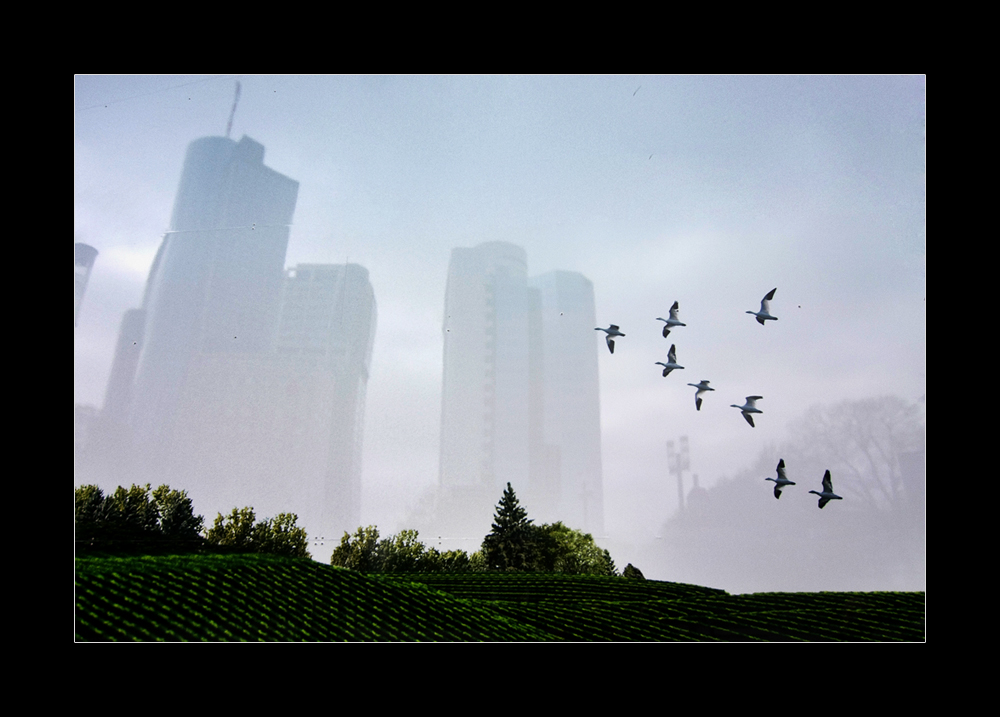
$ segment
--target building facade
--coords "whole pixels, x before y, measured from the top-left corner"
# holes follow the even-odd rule
[[[135,482],[165,483],[186,491],[210,525],[216,512],[227,514],[235,507],[252,506],[260,518],[295,512],[310,534],[332,536],[360,523],[361,457],[365,399],[376,321],[375,297],[366,269],[357,265],[302,265],[286,271],[283,266],[299,184],[263,165],[263,146],[246,137],[237,142],[219,136],[196,140],[189,147],[170,225],[149,272],[142,309],[133,309],[124,316],[103,413],[116,438],[102,447],[113,458],[105,463],[127,466]]]
[[[245,136],[238,142],[222,137],[207,137],[192,142],[188,149],[170,225],[151,267],[144,298],[145,321],[142,346],[136,366],[130,418],[135,444],[152,471],[168,470],[181,449],[175,439],[178,401],[184,389],[193,358],[201,354],[252,355],[267,351],[275,331],[289,231],[297,197],[298,183],[263,165],[264,147]]]
[[[599,387],[597,377],[597,347],[593,340],[594,304],[592,284],[585,278],[572,272],[556,272],[529,279],[525,249],[505,242],[493,242],[452,250],[445,301],[443,382],[439,475],[443,504],[495,503],[509,481],[537,521],[562,520],[573,527],[599,533],[603,532],[603,494],[601,480]]]

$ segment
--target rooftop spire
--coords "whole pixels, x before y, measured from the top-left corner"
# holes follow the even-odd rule
[[[241,91],[241,85],[239,81],[236,81],[235,94],[234,100],[231,111],[226,130],[226,137],[229,138],[234,117]]]

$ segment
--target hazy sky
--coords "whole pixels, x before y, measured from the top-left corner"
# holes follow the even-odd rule
[[[892,393],[913,402],[925,393],[925,79],[921,76],[767,77],[627,76],[372,76],[79,76],[75,78],[75,239],[99,250],[75,332],[75,402],[101,406],[122,313],[140,305],[144,281],[170,218],[187,144],[203,136],[224,135],[238,79],[243,87],[230,136],[249,136],[266,147],[265,164],[301,183],[285,264],[358,262],[368,269],[378,305],[378,325],[367,397],[362,520],[388,533],[401,529],[411,504],[437,480],[445,283],[451,249],[502,239],[526,248],[530,276],[557,269],[581,272],[594,283],[598,325],[618,324],[625,333],[610,356],[600,332],[593,332],[600,363],[606,531],[609,536],[639,540],[652,536],[676,509],[676,481],[667,475],[665,442],[689,435],[691,469],[706,487],[749,466],[765,445],[786,441],[789,425],[812,405]],[[763,396],[753,430],[730,405],[755,394]],[[677,299],[685,326],[663,339],[659,320]],[[780,320],[761,326],[748,314],[776,286],[771,312]],[[662,378],[659,365],[673,342],[683,369]],[[692,384],[703,378],[715,388],[696,412]]]

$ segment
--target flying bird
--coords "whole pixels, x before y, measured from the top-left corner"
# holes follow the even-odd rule
[[[834,499],[841,500],[842,497],[833,493],[832,482],[830,471],[826,470],[825,474],[822,481],[823,491],[819,492],[811,489],[809,492],[820,496],[818,503],[818,506],[821,510],[829,501]]]
[[[785,471],[785,465],[783,459],[779,459],[779,462],[777,466],[777,478],[772,478],[768,477],[764,479],[776,482],[774,489],[774,495],[776,499],[780,499],[782,489],[787,485],[795,485],[796,483],[787,479]]]
[[[735,407],[741,410],[743,416],[751,427],[755,427],[755,425],[751,414],[755,413],[759,414],[763,412],[755,406],[756,400],[761,400],[763,396],[748,396],[746,399],[746,404],[742,406],[731,404],[732,407]]]
[[[695,396],[696,409],[700,411],[703,399],[701,397],[702,394],[708,391],[714,391],[714,388],[709,387],[709,380],[703,380],[697,384],[690,383],[686,385],[695,387],[697,390]]]
[[[676,326],[685,326],[687,325],[679,321],[677,316],[679,308],[679,304],[676,300],[672,306],[669,313],[669,319],[665,319],[661,317],[657,317],[657,320],[664,321],[665,323],[662,334],[665,339],[670,332],[670,330]]]
[[[624,337],[626,335],[619,331],[619,326],[611,324],[607,329],[597,327],[595,330],[603,331],[607,334],[606,341],[609,349],[612,354],[614,353],[614,345],[615,347],[614,337],[620,336]]]
[[[683,369],[684,367],[676,363],[676,354],[675,345],[672,345],[668,353],[668,363],[659,362],[655,362],[656,365],[664,366],[662,376],[665,377],[674,369]]]
[[[772,316],[770,313],[769,301],[773,298],[777,288],[774,288],[762,299],[761,304],[760,312],[745,311],[747,313],[755,316],[757,321],[762,325],[765,325],[765,320],[777,320],[777,317]]]

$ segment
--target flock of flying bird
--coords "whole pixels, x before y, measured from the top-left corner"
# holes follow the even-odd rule
[[[809,492],[819,496],[818,506],[821,510],[830,500],[839,500],[843,498],[833,492],[831,474],[827,469],[822,481],[823,492],[813,490]],[[776,291],[775,287],[762,298],[759,312],[745,311],[755,317],[758,323],[764,326],[766,321],[776,321],[777,317],[770,314],[770,303]],[[740,409],[742,415],[751,427],[755,427],[752,415],[764,413],[756,407],[756,400],[761,400],[763,396],[747,396],[745,404],[741,406],[734,404],[730,406]],[[662,332],[662,337],[667,338],[673,328],[686,325],[678,319],[679,304],[676,300],[670,309],[669,318],[657,317],[657,320],[665,322]],[[780,499],[781,489],[788,485],[796,484],[786,478],[784,460],[780,459],[777,468],[778,478],[764,478],[775,482],[774,494],[776,499]],[[685,369],[677,363],[676,345],[672,344],[668,352],[667,362],[654,362],[663,367],[662,376],[667,377],[674,369]],[[619,329],[618,325],[611,324],[608,328],[594,328],[606,333],[606,340],[609,350],[613,355],[615,346],[615,338],[626,336]],[[696,387],[695,400],[696,410],[700,410],[703,401],[702,394],[716,389],[709,387],[709,380],[701,380],[698,384],[690,383],[686,385]]]

